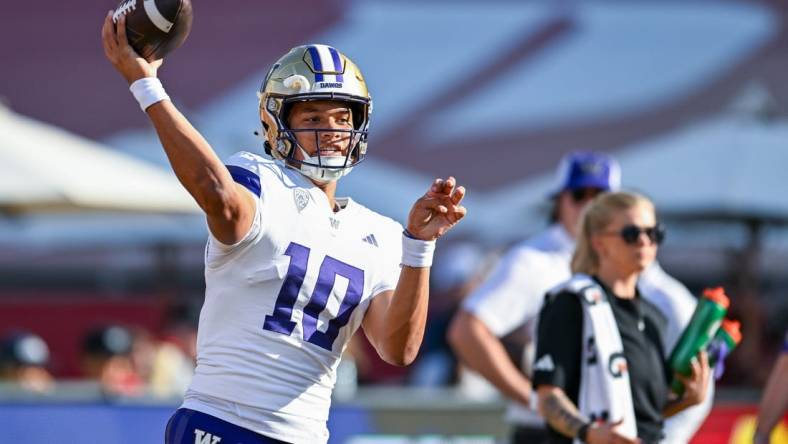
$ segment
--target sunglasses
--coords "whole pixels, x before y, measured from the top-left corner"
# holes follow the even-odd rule
[[[571,190],[571,196],[573,200],[576,204],[592,199],[603,192],[603,190],[598,188],[580,188]]]
[[[625,225],[620,231],[611,233],[604,233],[606,234],[619,235],[624,242],[629,245],[636,245],[642,233],[645,233],[653,245],[654,244],[659,245],[664,241],[666,233],[665,227],[661,223],[657,223],[654,227],[639,227],[635,225]]]

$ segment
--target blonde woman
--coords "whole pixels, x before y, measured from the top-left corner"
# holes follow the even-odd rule
[[[705,399],[710,374],[706,356],[701,354],[693,367],[693,377],[682,379],[686,387],[683,397],[674,399],[669,396],[670,373],[666,364],[666,352],[662,346],[666,320],[656,307],[641,297],[636,285],[641,272],[655,260],[658,246],[664,238],[664,229],[657,221],[653,204],[645,197],[631,193],[617,192],[600,195],[588,206],[581,218],[578,243],[572,259],[573,278],[548,293],[539,321],[537,355],[534,367],[534,383],[539,397],[540,411],[549,424],[549,443],[658,443],[662,438],[663,419]]]

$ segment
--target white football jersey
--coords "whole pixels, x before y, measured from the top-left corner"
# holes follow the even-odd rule
[[[296,170],[248,152],[239,152],[226,161],[233,178],[259,197],[254,223],[246,237],[236,245],[226,246],[211,237],[206,248],[206,295],[199,322],[197,368],[184,406],[207,413],[270,437],[292,443],[320,443],[328,440],[327,421],[336,369],[343,351],[362,321],[372,297],[395,287],[400,273],[402,225],[347,199],[336,199],[342,209],[335,213],[329,206],[327,196]]]

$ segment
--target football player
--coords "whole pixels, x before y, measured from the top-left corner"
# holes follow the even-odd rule
[[[540,363],[533,363],[536,321],[546,293],[553,287],[570,278],[570,261],[574,249],[578,222],[583,209],[599,193],[618,189],[620,185],[620,167],[613,157],[593,152],[574,152],[563,157],[557,171],[557,185],[552,196],[554,206],[552,216],[553,224],[541,233],[516,245],[500,261],[486,282],[467,298],[452,322],[448,333],[449,341],[462,363],[480,374],[511,400],[506,420],[513,425],[512,443],[539,443],[547,438],[544,422],[536,410],[536,395],[532,391],[530,376]],[[665,350],[671,350],[694,311],[696,300],[683,285],[663,271],[656,262],[641,275],[639,287],[643,296],[658,307],[669,321],[664,341]],[[710,411],[713,395],[711,390],[703,404],[687,409],[667,420],[664,429],[666,443],[688,442]],[[530,341],[526,346],[520,369],[510,360],[500,338],[525,325]]]
[[[225,164],[172,103],[155,75],[162,61],[149,63],[138,56],[127,42],[123,17],[115,29],[108,14],[101,34],[106,56],[123,77],[155,127],[174,172],[206,214],[210,234],[205,253],[206,297],[199,320],[197,368],[183,405],[171,418],[166,431],[166,443],[222,442],[289,443],[324,443],[328,440],[327,419],[338,362],[349,340],[360,325],[384,361],[401,366],[413,362],[423,338],[428,302],[428,278],[435,241],[463,218],[467,211],[461,204],[465,191],[452,177],[436,180],[410,210],[406,228],[350,199],[335,197],[337,180],[352,170],[366,155],[371,100],[362,74],[351,60],[332,47],[321,45],[297,46],[274,63],[259,91],[259,110],[265,135],[265,149],[273,159],[249,152],[236,153]]]

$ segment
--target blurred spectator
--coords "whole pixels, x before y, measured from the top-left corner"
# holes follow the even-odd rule
[[[176,347],[183,353],[183,355],[192,361],[192,368],[196,360],[197,327],[199,316],[199,311],[200,307],[185,303],[172,305],[167,312],[162,330],[162,339],[163,341]]]
[[[54,379],[47,369],[50,358],[49,348],[42,338],[32,333],[26,332],[16,332],[4,337],[0,350],[0,381],[14,384],[23,390],[38,393],[48,393],[54,389]]]
[[[663,441],[663,419],[706,400],[711,376],[706,354],[703,350],[691,367],[692,377],[674,374],[684,385],[683,396],[670,396],[670,373],[663,343],[668,324],[667,319],[657,306],[645,298],[638,286],[638,278],[655,261],[658,247],[664,238],[664,229],[657,221],[653,204],[642,195],[617,192],[603,194],[593,200],[583,213],[578,231],[578,243],[571,261],[572,278],[551,290],[545,300],[539,316],[533,383],[538,392],[539,408],[549,425],[551,444],[578,442],[603,443],[655,444]]]
[[[771,433],[782,418],[788,409],[788,332],[786,332],[785,338],[782,350],[772,370],[767,383],[764,388],[759,410],[756,429],[753,441],[754,444],[769,444]]]
[[[131,357],[133,338],[128,329],[117,325],[111,325],[93,329],[83,338],[82,351],[82,369],[85,377],[99,382],[104,393],[110,396],[138,396],[144,393],[144,382],[135,369]]]
[[[199,306],[184,304],[178,304],[171,307],[168,311],[162,333],[162,339],[158,344],[157,352],[153,370],[149,381],[151,393],[156,396],[182,396],[186,391],[193,376],[196,363],[197,326],[199,315]]]
[[[134,332],[132,349],[130,355],[134,370],[144,382],[149,394],[159,398],[180,397],[184,395],[192,376],[194,369],[194,360],[188,356],[177,346],[171,342],[158,340],[147,331],[139,329]]]
[[[154,368],[157,350],[157,342],[153,335],[146,330],[141,328],[136,328],[131,330],[132,342],[129,357],[133,368],[136,373],[142,380],[147,382],[149,380]]]

